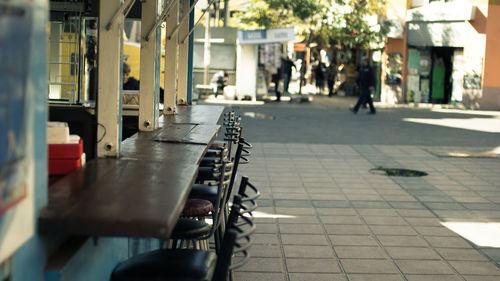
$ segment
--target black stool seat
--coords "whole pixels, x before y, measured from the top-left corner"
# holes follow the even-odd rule
[[[217,199],[218,195],[218,186],[214,186],[205,184],[194,184],[189,195],[189,199],[190,198],[202,199],[210,201],[213,205]]]
[[[200,166],[198,169],[198,173],[196,181],[198,182],[202,182],[210,180],[215,180],[216,176],[214,174],[214,168],[212,167],[204,166]]]
[[[201,167],[211,167],[215,165],[213,164],[219,164],[222,157],[218,156],[211,157],[206,156],[202,158],[200,164]]]
[[[157,281],[161,280],[190,281],[207,281],[211,280],[214,270],[217,258],[216,254],[212,252],[187,249],[171,249],[167,250],[163,249],[150,252],[136,256],[118,265],[112,274],[111,281]]]
[[[211,227],[208,223],[198,220],[186,218],[179,218],[171,234],[170,239],[193,239],[207,235],[210,233]]]

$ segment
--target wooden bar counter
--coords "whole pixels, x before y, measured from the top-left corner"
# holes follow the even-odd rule
[[[199,163],[207,149],[218,133],[220,126],[216,124],[224,108],[220,106],[194,106],[180,109],[177,117],[169,116],[164,118],[163,127],[152,132],[140,132],[122,143],[121,158],[101,158],[90,161],[82,168],[72,172],[49,187],[49,203],[41,212],[39,218],[39,232],[46,233],[93,236],[111,236],[168,238],[181,212],[197,173]],[[192,124],[187,126],[178,124]]]

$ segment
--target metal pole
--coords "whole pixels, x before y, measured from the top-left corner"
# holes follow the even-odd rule
[[[210,10],[209,12],[205,14],[205,28],[204,49],[204,85],[208,85],[209,81],[209,75],[210,55]],[[206,8],[209,9],[210,5]]]

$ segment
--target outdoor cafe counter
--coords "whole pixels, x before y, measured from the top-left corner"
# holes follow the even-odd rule
[[[49,203],[41,212],[39,218],[39,231],[43,233],[52,233],[76,235],[168,238],[181,212],[197,173],[199,163],[207,149],[218,133],[220,126],[216,125],[223,111],[222,106],[197,106],[179,108],[177,115],[165,117],[160,123],[162,127],[152,132],[140,132],[122,143],[120,158],[101,158],[90,161],[82,168],[72,172],[49,187]]]

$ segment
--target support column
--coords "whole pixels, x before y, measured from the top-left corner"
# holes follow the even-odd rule
[[[158,17],[158,0],[150,0],[142,3],[141,27],[141,41],[140,64],[140,79],[141,83],[140,88],[140,94],[138,126],[139,130],[144,131],[151,131],[158,127],[158,119],[159,85],[157,82],[156,64],[161,63],[155,59],[157,59],[159,48],[157,48],[157,42],[159,41],[158,28],[153,33],[147,42],[145,39]]]
[[[498,66],[500,62],[500,55],[498,51],[498,47],[500,43],[500,31],[498,27],[500,26],[500,0],[489,0],[487,20],[486,25],[486,43],[483,74],[484,72],[482,95],[477,97],[472,101],[470,107],[473,108],[478,108],[484,110],[500,110],[500,79],[498,79],[499,71]]]
[[[188,84],[188,77],[189,67],[188,63],[189,53],[189,38],[186,38],[183,42],[179,42],[179,62],[178,71],[179,69],[178,78],[178,104],[184,105],[188,105],[188,88],[192,86]],[[186,37],[189,31],[189,19],[183,21],[179,29],[178,35],[181,40]],[[190,10],[190,0],[182,0],[181,3],[181,8],[182,18],[190,16],[189,10]]]
[[[172,10],[168,16],[166,22],[166,38],[165,57],[164,90],[165,88],[164,97],[164,115],[171,114],[175,114],[176,110],[177,88],[177,74],[178,40],[178,32],[174,32],[179,21],[179,0],[170,0],[175,1],[172,7]]]
[[[114,23],[110,25],[108,30],[106,26],[112,18],[115,12],[120,8],[121,0],[108,0],[106,1],[100,1],[99,34],[98,67],[99,74],[98,79],[97,118],[98,123],[97,130],[97,153],[98,157],[119,156],[121,137],[121,94],[123,81],[122,76],[121,56],[122,48],[121,36],[123,31],[123,15],[120,15]]]

